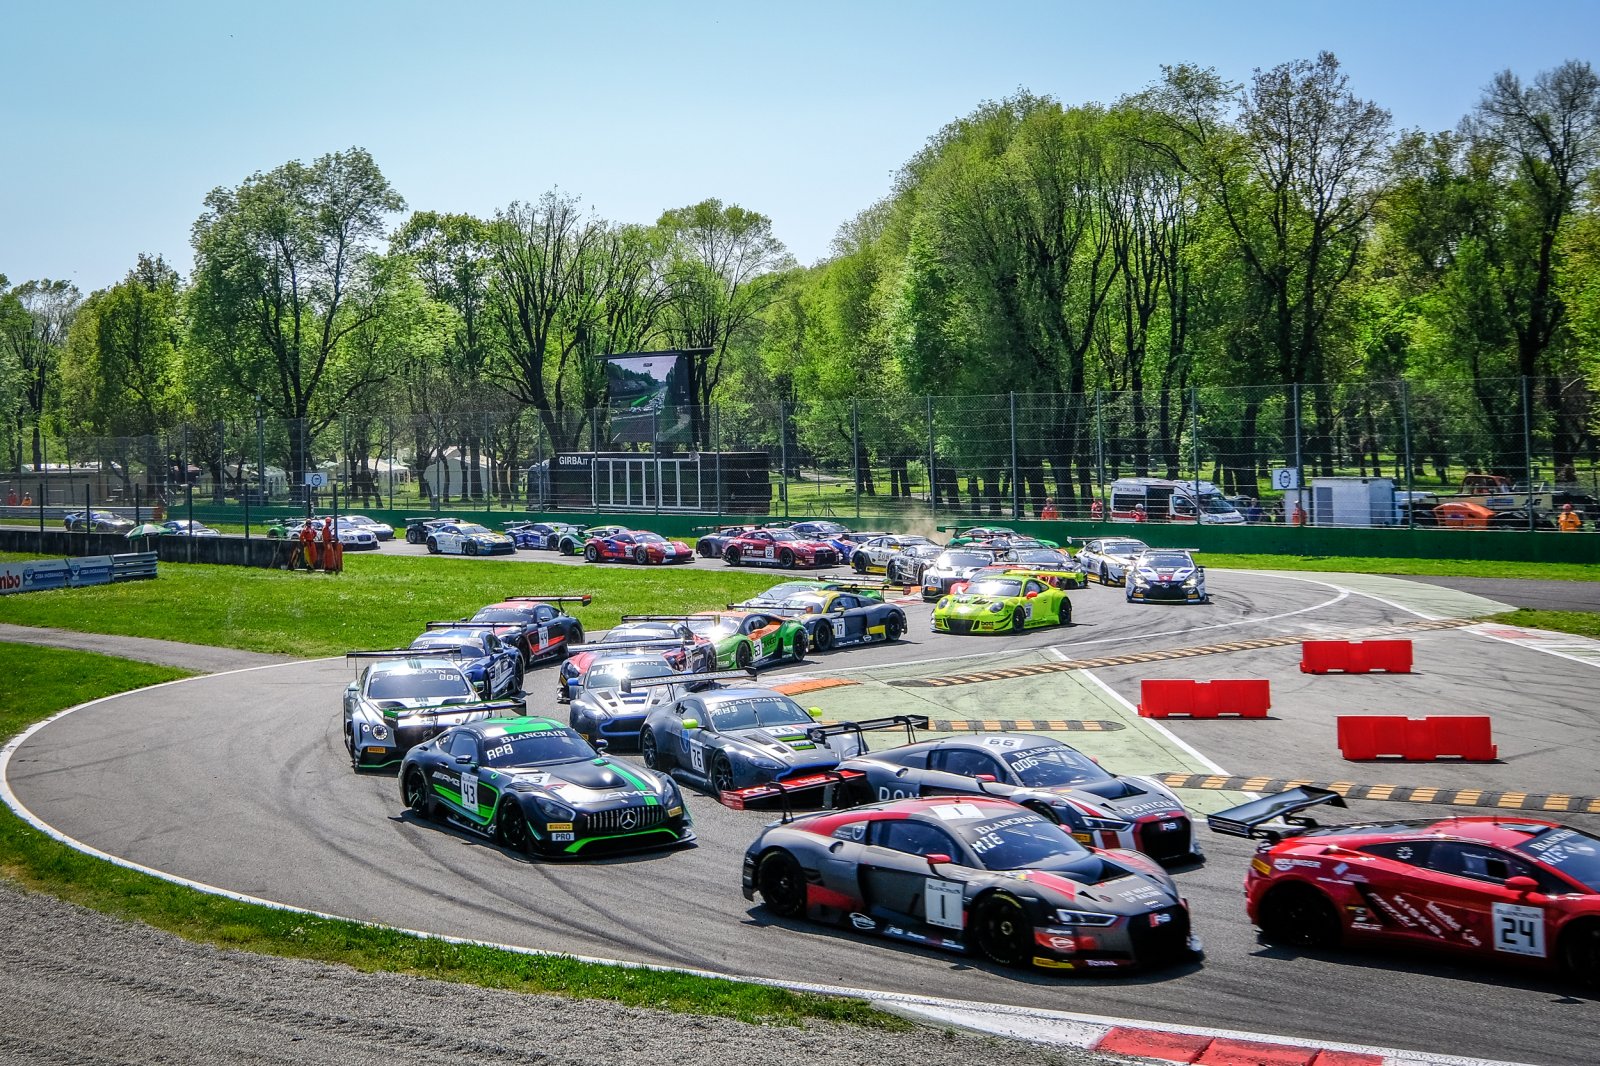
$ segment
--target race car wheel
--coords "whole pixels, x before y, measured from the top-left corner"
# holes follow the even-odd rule
[[[834,634],[831,624],[825,622],[817,627],[814,638],[814,647],[817,652],[824,653],[830,650],[834,644]]]
[[[798,662],[804,660],[809,650],[809,643],[806,632],[802,630],[795,635],[791,648],[791,654],[794,661]]]
[[[600,551],[595,545],[591,544],[585,546],[583,554],[586,561],[593,563],[600,561]]]
[[[496,813],[493,832],[496,839],[505,846],[513,850],[532,856],[535,852],[535,843],[529,829],[525,816],[515,801],[506,801],[501,804]]]
[[[646,766],[653,770],[664,770],[661,755],[653,729],[647,728],[641,731],[640,742],[640,749],[641,757]]]
[[[1012,628],[1014,632],[1021,632],[1025,629],[1026,615],[1023,608],[1019,607],[1013,610],[1012,619]]]
[[[1261,903],[1260,924],[1263,938],[1270,942],[1290,946],[1313,948],[1336,947],[1340,939],[1340,925],[1338,915],[1325,895],[1309,886],[1297,884],[1286,884],[1272,890]]]
[[[795,563],[795,558],[793,552],[788,549],[783,549],[780,554],[779,559],[780,566],[785,569],[790,569],[794,567]]]
[[[464,554],[471,556],[475,556],[479,554],[479,547],[477,542],[468,540],[463,546]]]
[[[885,622],[885,639],[889,642],[897,641],[904,632],[904,626],[902,616],[898,614],[891,614]]]
[[[573,541],[564,539],[559,544],[560,555],[571,556],[577,554],[577,544]]]
[[[434,820],[436,816],[435,802],[429,791],[423,771],[414,766],[407,771],[404,782],[403,795],[408,808],[421,819]]]
[[[858,574],[866,574],[868,571],[868,560],[863,552],[858,551],[853,553],[850,560],[852,569]]]
[[[637,564],[644,565],[649,563],[650,561],[647,549],[642,546],[637,546],[634,551],[634,560]]]
[[[1104,586],[1110,585],[1109,573],[1106,564],[1102,562],[1099,571],[1099,581]]]
[[[511,691],[515,695],[524,691],[525,674],[526,672],[520,655],[519,654],[514,665],[513,677],[514,681]]]
[[[361,767],[357,754],[357,748],[355,736],[355,728],[353,724],[345,733],[345,743],[351,762],[352,770],[359,771]]]
[[[430,536],[426,542],[426,547],[429,554],[440,554],[440,549],[436,539]]]
[[[1008,966],[1026,965],[1032,955],[1033,933],[1032,926],[1020,901],[1009,893],[999,892],[984,898],[975,909],[971,925],[973,943],[981,954],[993,961]]]
[[[796,859],[787,851],[777,849],[767,852],[761,859],[756,870],[757,888],[767,909],[781,917],[800,917],[805,910],[807,893],[804,873]]]
[[[726,756],[718,754],[713,760],[709,779],[713,793],[717,794],[734,789],[734,778],[731,764]]]
[[[745,669],[749,667],[753,659],[753,653],[748,642],[743,642],[737,646],[734,658],[736,669]]]
[[[712,545],[705,541],[697,541],[695,551],[703,558],[713,558],[715,553]]]
[[[723,552],[723,559],[727,564],[736,566],[740,564],[741,558],[741,553],[738,548],[730,546]]]
[[[1570,974],[1581,982],[1592,987],[1600,985],[1600,922],[1584,921],[1575,923],[1563,933],[1560,943],[1562,963]]]
[[[1070,625],[1072,618],[1072,605],[1070,599],[1064,599],[1061,603],[1057,621],[1058,625],[1063,626]]]

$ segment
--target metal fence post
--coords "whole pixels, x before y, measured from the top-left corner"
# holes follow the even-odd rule
[[[1525,457],[1525,482],[1526,486],[1528,529],[1531,533],[1536,529],[1535,520],[1536,513],[1534,505],[1534,469],[1532,451],[1531,418],[1531,384],[1528,375],[1523,375],[1521,380],[1522,390],[1522,404],[1523,438]]]
[[[1012,519],[1016,520],[1021,518],[1021,499],[1018,484],[1017,408],[1016,403],[1016,394],[1014,390],[1009,393],[1010,425],[1010,467],[1012,495]]]
[[[930,511],[930,518],[937,518],[937,499],[935,459],[935,448],[933,398],[930,394],[926,399],[927,441],[927,456],[928,496]]]
[[[266,504],[269,499],[265,454],[264,418],[258,394],[256,408],[256,423],[258,451],[258,479],[261,503]]]
[[[859,521],[861,514],[861,504],[862,472],[860,466],[860,459],[861,453],[859,423],[859,400],[852,398],[852,462],[855,510],[855,518]]]
[[[1299,383],[1293,383],[1292,388],[1293,420],[1294,439],[1293,444],[1294,465],[1296,472],[1297,491],[1303,494],[1306,481],[1303,469],[1301,443],[1301,423],[1300,390]],[[1288,512],[1284,511],[1286,520]]]
[[[1103,500],[1105,494],[1106,480],[1106,471],[1104,433],[1104,405],[1101,390],[1098,386],[1095,391],[1095,409],[1097,470],[1097,475],[1103,510],[1102,515],[1106,513]]]
[[[720,433],[720,414],[719,407],[713,404],[710,408],[713,435],[712,439],[715,468],[716,519],[717,526],[721,524],[723,504],[722,465],[722,453]]]
[[[1407,510],[1407,524],[1409,529],[1415,530],[1415,520],[1416,500],[1415,495],[1409,412],[1409,398],[1407,384],[1403,378],[1399,383],[1403,438],[1403,448],[1406,471],[1406,480],[1408,505]]]
[[[1190,392],[1191,436],[1191,462],[1193,471],[1195,520],[1197,528],[1201,523],[1202,516],[1201,505],[1199,451],[1198,392],[1197,386],[1191,386]]]

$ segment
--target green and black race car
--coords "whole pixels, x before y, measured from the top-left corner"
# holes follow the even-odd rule
[[[682,622],[696,636],[711,643],[717,653],[716,669],[727,670],[774,664],[786,659],[798,662],[805,658],[811,646],[806,626],[796,619],[773,613],[735,609],[722,612],[707,612],[691,615],[625,615],[622,622]]]
[[[668,776],[611,760],[564,724],[541,716],[488,719],[457,726],[409,751],[400,770],[400,788],[405,805],[419,818],[443,821],[531,855],[568,857],[693,843],[692,820],[677,784]]]
[[[1071,603],[1066,593],[1036,578],[1008,574],[972,581],[964,593],[945,596],[934,605],[932,629],[954,634],[981,634],[1020,631],[1031,628],[1068,624],[1071,620]]]

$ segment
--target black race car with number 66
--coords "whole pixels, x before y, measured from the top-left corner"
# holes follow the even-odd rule
[[[1076,842],[1058,824],[1010,801],[989,797],[942,797],[905,800],[771,823],[745,852],[742,890],[748,900],[759,893],[767,909],[781,916],[846,922],[854,929],[937,948],[965,950],[1001,964],[1077,970],[1161,965],[1193,956],[1201,947],[1190,931],[1189,911],[1173,880],[1149,858],[1132,851],[1093,851]]]

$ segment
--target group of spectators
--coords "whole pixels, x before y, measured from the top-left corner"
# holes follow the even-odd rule
[[[13,487],[8,492],[6,499],[6,505],[12,507],[20,506],[27,507],[33,506],[33,500],[31,496],[31,492],[24,491],[23,495],[19,498],[15,488]]]
[[[343,572],[343,549],[332,517],[327,517],[320,525],[314,521],[307,521],[296,535],[282,541],[275,564],[278,569],[315,571],[333,573]]]

